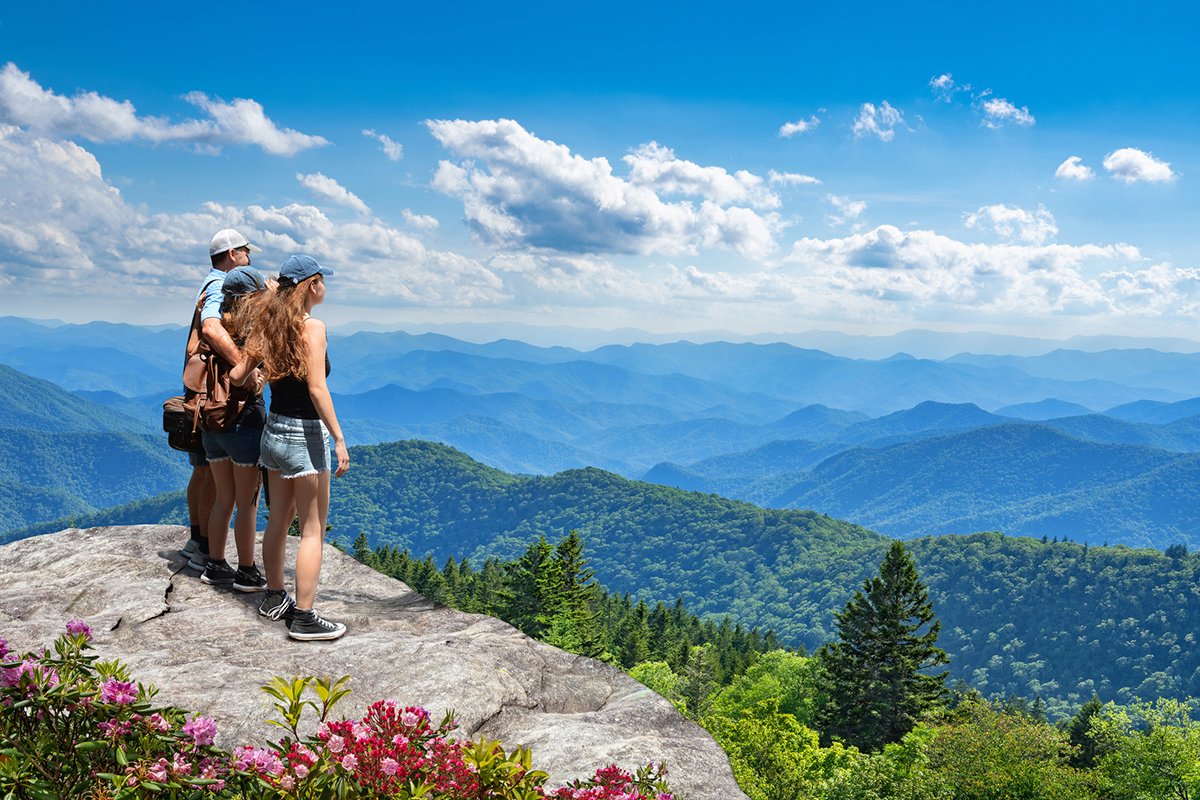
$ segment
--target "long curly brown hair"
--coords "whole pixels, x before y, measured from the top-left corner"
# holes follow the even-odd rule
[[[246,333],[244,349],[252,358],[261,360],[263,373],[269,382],[288,376],[294,376],[304,381],[308,374],[308,347],[304,333],[305,307],[305,295],[309,281],[322,279],[319,274],[293,285],[281,285],[273,290],[262,291],[244,299],[234,314],[242,319],[233,324]]]

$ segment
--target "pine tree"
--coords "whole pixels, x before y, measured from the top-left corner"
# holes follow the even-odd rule
[[[1064,727],[1071,743],[1075,748],[1070,760],[1071,765],[1081,769],[1089,769],[1094,766],[1098,755],[1098,745],[1091,732],[1091,726],[1093,719],[1102,711],[1102,703],[1097,695],[1093,694],[1090,700],[1086,702]]]
[[[827,678],[828,700],[819,718],[825,737],[835,737],[864,750],[876,751],[886,744],[899,741],[925,713],[943,703],[946,671],[929,675],[928,670],[949,662],[945,652],[936,646],[940,625],[936,620],[926,587],[921,582],[912,559],[901,542],[894,542],[886,555],[877,577],[869,578],[835,619],[840,641],[825,645],[818,653]]]

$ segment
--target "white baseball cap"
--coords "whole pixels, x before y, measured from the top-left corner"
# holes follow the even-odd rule
[[[210,256],[241,247],[247,247],[253,252],[262,252],[262,249],[252,244],[240,233],[233,229],[224,229],[217,232],[213,237],[210,243]]]

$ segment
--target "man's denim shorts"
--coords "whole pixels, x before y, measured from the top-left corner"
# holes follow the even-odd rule
[[[328,432],[322,420],[299,419],[270,413],[262,433],[259,464],[269,470],[280,472],[283,478],[295,478],[331,470]]]
[[[208,463],[231,460],[235,466],[254,467],[258,465],[263,427],[244,425],[239,423],[230,431],[216,433],[206,431],[201,434]]]

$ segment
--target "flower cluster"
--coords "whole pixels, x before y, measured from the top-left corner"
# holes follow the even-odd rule
[[[612,766],[598,770],[593,778],[551,791],[544,788],[546,773],[532,769],[530,752],[520,747],[507,755],[498,741],[457,741],[450,736],[456,727],[451,714],[435,725],[426,709],[385,700],[372,704],[360,720],[329,721],[330,708],[347,692],[348,678],[278,678],[263,690],[275,697],[289,736],[263,747],[244,744],[228,753],[215,748],[216,721],[172,707],[154,708],[149,704],[155,689],[137,684],[119,662],[99,662],[88,652],[93,630],[83,620],[71,620],[50,650],[13,656],[6,640],[0,639],[0,736],[0,797],[185,797],[277,799],[306,797],[373,798],[385,796],[436,797],[449,800],[489,797],[566,798],[573,800],[672,800],[665,783],[665,767],[650,765],[633,774]],[[317,709],[320,724],[315,735],[302,736],[297,727],[306,708]],[[316,693],[319,703],[304,698],[309,691]]]

